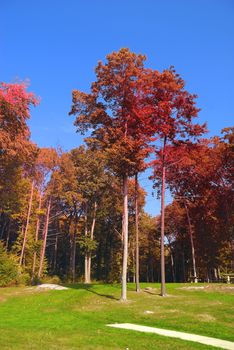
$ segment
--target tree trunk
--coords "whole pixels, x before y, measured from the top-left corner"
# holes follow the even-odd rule
[[[187,282],[185,268],[185,258],[184,253],[184,249],[183,247],[182,256],[182,266],[183,270],[182,268],[183,274],[183,282]]]
[[[34,188],[34,181],[32,181],[30,197],[29,201],[29,205],[28,209],[26,225],[25,227],[23,243],[20,257],[20,261],[19,263],[21,267],[23,259],[23,258],[25,250],[26,243],[28,230],[30,217],[31,213],[32,204]]]
[[[76,213],[75,222],[75,226],[73,235],[72,240],[72,254],[71,263],[72,279],[73,283],[75,283],[76,271],[76,245],[77,229],[77,224],[78,222],[77,215]]]
[[[184,204],[186,211],[187,219],[188,221],[189,233],[191,245],[192,256],[193,272],[193,278],[195,283],[199,282],[198,281],[196,267],[195,253],[193,237],[192,231],[192,227],[189,213],[188,208],[186,202]]]
[[[33,260],[32,272],[32,276],[31,280],[33,284],[34,282],[35,275],[36,261],[37,253],[38,252],[34,251]],[[36,225],[35,239],[35,243],[39,242],[38,241],[38,239],[40,224],[40,218],[38,214]],[[41,209],[42,195],[40,192],[39,202],[38,211],[42,210]]]
[[[139,218],[138,199],[138,174],[135,174],[135,231],[136,247],[136,251],[135,270],[135,274],[136,288],[136,292],[140,292],[139,273]]]
[[[161,199],[161,250],[161,296],[165,296],[166,295],[165,276],[165,264],[164,241],[165,213],[165,153],[166,137],[164,140],[163,150],[162,169],[162,180]]]
[[[94,238],[94,232],[96,220],[96,218],[97,204],[95,200],[94,206],[94,210],[92,223],[90,235],[91,240],[95,239]],[[87,279],[90,281],[87,283],[91,283],[91,253],[88,253],[87,258]]]
[[[56,271],[57,263],[57,259],[58,243],[58,235],[56,235],[54,250],[54,255],[53,266],[53,270],[55,274]]]
[[[88,254],[86,251],[85,256],[85,282],[86,284],[90,283],[89,277],[88,274]],[[88,230],[87,213],[87,202],[85,205],[85,237],[89,236],[88,235]]]
[[[8,226],[7,232],[6,243],[6,250],[9,250],[9,244],[10,236],[11,222],[10,222]]]
[[[75,282],[75,278],[76,272],[75,274],[76,270],[75,267],[76,263],[75,265],[76,257],[76,232],[74,231],[72,239],[72,252],[71,265],[72,281],[74,284]]]
[[[44,231],[43,243],[41,253],[40,260],[40,264],[38,274],[38,278],[40,278],[42,273],[43,267],[43,265],[45,254],[47,239],[48,231],[49,221],[51,206],[51,198],[49,201],[47,210],[46,219]]]
[[[174,283],[175,281],[175,277],[174,264],[174,260],[172,250],[170,249],[171,264],[172,275],[172,279]]]
[[[217,269],[216,268],[212,269],[214,270],[214,278],[216,282],[218,278],[217,272]]]
[[[123,178],[123,226],[122,230],[123,234],[123,252],[122,273],[122,287],[121,300],[126,302],[127,298],[127,272],[128,252],[128,177],[126,173]]]

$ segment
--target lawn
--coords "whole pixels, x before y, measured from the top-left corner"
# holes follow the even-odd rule
[[[87,350],[91,349],[100,350],[111,349],[115,350],[172,349],[215,349],[215,348],[191,342],[127,330],[116,329],[105,326],[111,323],[131,323],[181,331],[219,338],[225,340],[234,341],[234,285],[211,284],[207,285],[201,284],[205,288],[191,289],[195,285],[189,284],[167,284],[168,296],[163,298],[159,296],[159,284],[141,284],[142,291],[137,294],[132,283],[128,287],[128,295],[129,301],[125,303],[119,302],[120,290],[120,285],[95,284],[86,286],[80,284],[61,291],[36,291],[35,288],[26,287],[4,288],[0,289],[0,350],[15,349],[19,350],[38,349],[42,350],[53,349],[69,350],[78,349]],[[145,313],[150,310],[154,313]]]

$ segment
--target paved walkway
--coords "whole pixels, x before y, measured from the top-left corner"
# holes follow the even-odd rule
[[[192,334],[181,332],[157,328],[127,323],[119,324],[115,323],[117,324],[110,324],[106,326],[117,328],[132,330],[149,333],[153,333],[169,337],[178,338],[183,340],[197,342],[202,344],[209,345],[215,347],[222,348],[220,349],[234,350],[234,342],[227,341],[215,338],[214,338]]]

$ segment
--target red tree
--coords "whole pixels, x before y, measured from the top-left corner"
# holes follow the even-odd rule
[[[92,136],[87,142],[99,148],[105,150],[109,166],[122,180],[123,186],[123,260],[122,283],[122,300],[126,300],[127,259],[128,257],[128,178],[134,175],[144,167],[144,159],[149,154],[148,139],[146,136],[146,127],[144,116],[136,112],[137,106],[139,81],[144,71],[143,64],[146,57],[132,53],[127,49],[122,49],[118,52],[115,52],[107,56],[107,63],[99,62],[96,71],[97,78],[96,82],[92,84],[91,94],[86,94],[79,91],[73,91],[73,103],[71,114],[78,115],[75,124],[80,132],[84,132],[91,128],[93,129]]]
[[[185,83],[172,67],[171,68],[161,73],[149,70],[143,83],[143,89],[144,93],[140,103],[143,105],[143,112],[147,115],[151,122],[152,133],[161,141],[161,145],[157,146],[156,155],[156,161],[153,163],[154,167],[154,173],[153,178],[157,181],[160,177],[161,197],[161,293],[162,297],[166,294],[165,283],[164,239],[164,217],[165,197],[166,175],[166,167],[170,157],[170,145],[177,145],[178,147],[182,144],[188,143],[190,138],[195,138],[201,135],[206,129],[205,125],[193,124],[193,118],[197,117],[199,109],[196,107],[195,102],[196,95],[191,94],[185,90]]]

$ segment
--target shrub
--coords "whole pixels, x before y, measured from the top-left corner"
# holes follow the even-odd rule
[[[41,279],[41,283],[55,284],[59,284],[61,283],[61,279],[56,275],[52,275],[54,276],[46,276]]]
[[[8,254],[6,250],[1,241],[0,242],[0,287],[6,286],[12,284],[16,282],[19,276],[18,267],[13,258],[10,254]]]

